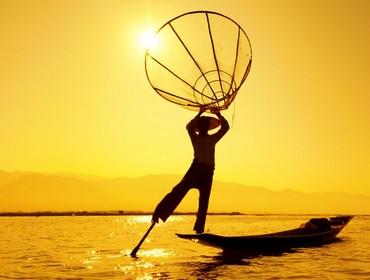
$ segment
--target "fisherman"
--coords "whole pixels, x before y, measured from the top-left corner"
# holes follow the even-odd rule
[[[215,145],[226,133],[229,129],[229,125],[226,119],[221,115],[219,111],[210,111],[218,117],[218,123],[221,127],[215,134],[209,135],[208,132],[211,128],[211,121],[216,119],[205,116],[201,116],[206,110],[201,107],[199,113],[188,123],[186,127],[191,140],[194,152],[194,159],[189,169],[181,181],[173,188],[171,192],[166,195],[157,206],[152,217],[152,223],[158,223],[159,217],[164,223],[180,203],[184,197],[191,188],[195,188],[199,190],[199,199],[198,210],[194,227],[194,231],[199,234],[204,232],[207,212],[215,164]]]

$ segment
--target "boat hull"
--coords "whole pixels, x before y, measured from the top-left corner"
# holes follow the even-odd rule
[[[318,246],[335,241],[336,237],[339,233],[348,223],[352,218],[352,216],[340,216],[327,219],[311,219],[304,227],[286,231],[260,235],[236,236],[225,236],[207,233],[201,234],[177,234],[178,237],[196,242],[201,244],[218,248],[225,250],[252,251],[250,252],[267,251],[276,251],[294,248],[313,246]],[[322,222],[321,226],[307,226],[312,221],[319,221],[316,223]]]

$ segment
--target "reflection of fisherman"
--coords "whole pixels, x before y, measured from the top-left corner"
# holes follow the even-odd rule
[[[207,211],[214,169],[215,145],[226,133],[229,129],[229,125],[227,121],[219,112],[215,112],[219,120],[221,127],[215,134],[209,135],[207,130],[211,129],[211,121],[216,119],[200,115],[205,111],[202,107],[196,117],[190,121],[186,127],[190,136],[194,151],[194,159],[189,169],[181,181],[173,188],[171,192],[167,194],[157,206],[153,214],[152,223],[158,223],[159,218],[164,221],[170,216],[190,189],[195,187],[200,191],[198,210],[194,230],[198,233],[204,232]]]

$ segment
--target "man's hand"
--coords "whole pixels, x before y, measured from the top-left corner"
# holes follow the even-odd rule
[[[221,114],[218,108],[213,108],[211,109],[211,113],[212,113],[218,116],[219,118],[221,115]]]
[[[207,110],[206,107],[202,106],[199,108],[199,111],[196,117],[200,117],[202,113],[203,113]]]
[[[159,223],[159,217],[153,215],[152,218],[151,223]]]
[[[207,109],[205,108],[207,107],[201,106],[199,110],[199,114],[200,114],[204,113]]]

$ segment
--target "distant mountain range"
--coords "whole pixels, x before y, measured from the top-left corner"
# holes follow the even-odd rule
[[[96,177],[91,177],[69,174],[45,174],[29,172],[8,172],[0,171],[0,212],[27,211],[80,211],[113,210],[136,211],[152,211],[163,196],[180,180],[182,176],[172,175],[152,175],[136,178],[117,178],[113,179]],[[266,213],[299,214],[370,214],[370,196],[346,193],[329,192],[321,193],[304,193],[288,189],[281,191],[272,191],[262,187],[255,187],[239,184],[214,181],[210,202],[209,211],[216,212]],[[196,211],[197,207],[198,193],[194,190],[189,193],[176,211]]]

